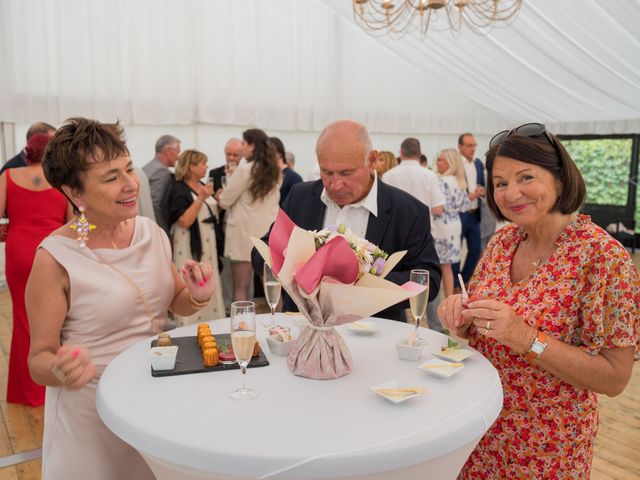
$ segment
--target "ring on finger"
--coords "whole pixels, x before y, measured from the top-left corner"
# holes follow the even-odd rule
[[[487,321],[486,328],[487,331],[491,330],[491,329],[490,325],[491,321]]]

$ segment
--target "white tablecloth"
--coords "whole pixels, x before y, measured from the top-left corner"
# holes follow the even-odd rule
[[[320,381],[293,376],[286,366],[286,358],[270,354],[263,329],[258,328],[258,338],[272,365],[247,370],[246,382],[261,393],[256,400],[240,403],[227,396],[242,380],[239,370],[155,378],[151,376],[148,356],[149,340],[136,344],[114,359],[102,375],[97,392],[97,409],[104,423],[116,434],[143,454],[159,478],[243,478],[312,479],[345,477],[370,478],[455,478],[473,447],[497,417],[502,406],[502,388],[497,372],[484,357],[477,353],[465,362],[465,368],[450,379],[435,378],[417,368],[446,342],[446,337],[430,330],[420,330],[428,342],[419,362],[398,360],[394,344],[401,338],[406,338],[413,327],[407,324],[372,318],[378,329],[373,335],[357,335],[344,326],[338,327],[353,355],[353,371],[341,379]],[[395,405],[370,391],[369,387],[394,379],[407,380],[411,386],[425,386],[427,394]],[[228,320],[212,322],[213,334],[229,332]],[[196,325],[175,329],[173,336],[195,335]],[[296,317],[279,314],[276,323],[295,325]],[[269,321],[268,315],[259,315],[258,324]]]

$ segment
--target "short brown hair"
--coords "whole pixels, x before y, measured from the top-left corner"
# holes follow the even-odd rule
[[[188,180],[190,176],[190,171],[189,167],[192,165],[197,165],[204,162],[206,163],[208,159],[207,155],[195,149],[188,149],[181,153],[176,163],[175,170],[175,176],[177,181]]]
[[[544,134],[534,137],[528,137],[516,134],[509,135],[502,143],[494,146],[487,152],[486,165],[488,177],[487,182],[487,200],[489,208],[498,220],[509,221],[499,209],[495,203],[493,179],[493,170],[495,159],[499,156],[507,157],[523,162],[541,167],[550,172],[560,183],[560,192],[551,212],[559,212],[563,214],[571,214],[580,209],[586,199],[586,186],[583,178],[577,166],[558,138],[549,132],[547,132],[555,145],[552,145]]]
[[[465,132],[465,133],[459,135],[458,140],[458,145],[461,146],[465,143],[464,142],[465,137],[469,136],[473,137],[473,134],[469,132]]]
[[[409,137],[404,140],[401,144],[400,149],[402,156],[408,159],[415,159],[420,157],[421,153],[421,146],[419,140],[415,138]]]
[[[124,136],[124,131],[119,122],[112,124],[100,122],[80,117],[68,119],[56,132],[49,143],[42,162],[45,178],[55,188],[62,191],[62,186],[67,186],[78,193],[82,193],[84,189],[84,176],[94,163],[99,163],[113,160],[122,155],[129,155]]]

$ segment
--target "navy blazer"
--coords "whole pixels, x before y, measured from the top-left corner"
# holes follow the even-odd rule
[[[473,163],[476,169],[477,175],[476,183],[486,188],[486,184],[484,170],[484,165],[480,159],[476,158]],[[479,222],[481,218],[482,204],[485,200],[479,197],[478,200],[478,209],[477,216]]]
[[[409,280],[410,270],[420,268],[430,271],[430,285],[429,300],[434,299],[438,295],[441,278],[438,258],[430,230],[430,217],[428,207],[411,195],[403,191],[378,180],[378,217],[370,215],[365,238],[390,254],[402,250],[408,251],[400,262],[386,278],[394,283],[401,285]],[[313,182],[300,183],[293,186],[282,208],[296,225],[306,230],[317,230],[322,229],[326,207],[320,198],[324,187],[320,179]],[[408,307],[408,300],[395,305],[377,314],[376,316],[397,320],[404,320],[403,310]],[[255,271],[262,275],[263,260],[254,248],[252,252],[252,263]],[[297,307],[286,294],[283,294],[283,311],[297,311]],[[269,232],[262,239],[268,243]]]
[[[486,184],[484,172],[484,165],[480,159],[476,158],[475,160],[474,158],[474,165],[476,169],[477,173],[477,184],[482,186],[486,188]]]
[[[23,167],[27,165],[26,160],[26,155],[24,149],[16,155],[6,162],[0,169],[0,174],[2,174],[6,169]]]

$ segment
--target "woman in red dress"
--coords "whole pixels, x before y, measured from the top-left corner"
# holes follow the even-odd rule
[[[51,232],[65,223],[67,215],[71,214],[64,196],[47,182],[44,177],[41,162],[45,148],[50,138],[44,133],[31,136],[26,147],[26,155],[27,167],[8,169],[0,177],[0,217],[7,215],[10,221],[6,242],[6,277],[12,300],[13,316],[13,329],[9,365],[7,391],[7,402],[34,406],[39,406],[44,404],[45,387],[37,384],[31,378],[27,362],[30,344],[29,326],[25,306],[25,288],[31,269],[37,246]]]
[[[467,303],[458,294],[446,298],[438,313],[444,324],[458,335],[469,338],[469,344],[487,357],[498,371],[503,385],[504,403],[500,416],[477,445],[460,474],[458,479],[540,479],[587,480],[590,475],[594,441],[598,428],[598,393],[613,396],[620,394],[628,383],[640,343],[640,279],[628,253],[619,243],[585,216],[576,213],[584,201],[586,189],[582,176],[562,144],[540,124],[526,124],[513,130],[501,132],[492,139],[487,157],[487,198],[489,206],[498,219],[512,221],[494,235],[474,273],[469,290],[471,297]]]

